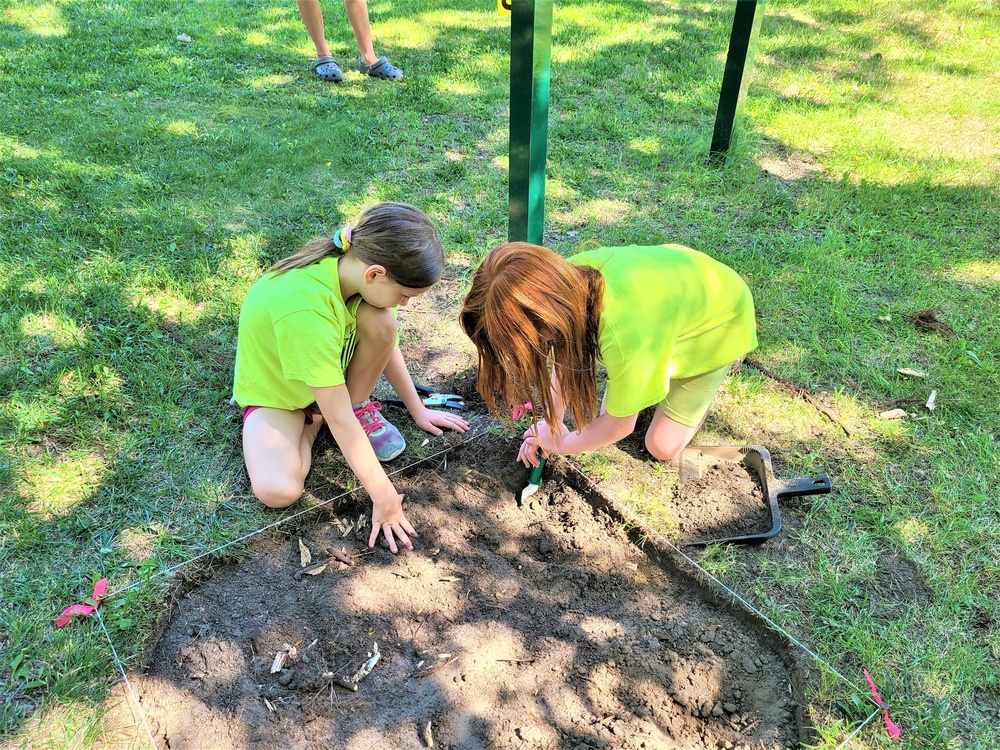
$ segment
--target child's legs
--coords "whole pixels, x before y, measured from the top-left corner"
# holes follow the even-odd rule
[[[710,404],[732,365],[727,366],[703,375],[673,381],[666,399],[658,405],[645,437],[645,447],[655,458],[666,461],[675,458],[688,444],[704,422]]]
[[[300,15],[309,35],[315,46],[318,60],[332,55],[325,39],[323,18],[319,0],[297,0],[297,4]]]
[[[385,369],[396,343],[397,329],[395,317],[390,309],[377,308],[362,302],[356,312],[357,330],[355,347],[346,371],[346,384],[353,404],[361,403],[369,398],[379,378]]]
[[[378,59],[374,52],[373,44],[371,35],[367,0],[345,0],[345,10],[361,54],[362,61],[366,64],[371,65]]]
[[[292,504],[302,495],[305,478],[310,468],[312,446],[323,420],[317,414],[312,424],[306,426],[304,413],[300,410],[292,411],[263,407],[255,410],[247,416],[243,426],[243,443],[244,457],[254,494],[268,507],[282,508]]]

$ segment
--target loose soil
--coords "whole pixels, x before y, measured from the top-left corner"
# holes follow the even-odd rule
[[[678,520],[683,542],[703,541],[763,534],[770,530],[772,523],[771,512],[759,476],[744,464],[729,462],[714,466],[697,479],[693,479],[674,485],[674,513]]]
[[[357,523],[365,508],[346,504],[325,521],[259,542],[250,560],[218,570],[212,579],[181,596],[148,660],[149,671],[132,679],[159,746],[172,748],[420,748],[430,746],[449,748],[788,748],[800,742],[790,671],[780,655],[739,618],[715,606],[687,576],[647,556],[613,520],[596,510],[556,472],[522,508],[517,500],[526,472],[513,463],[515,448],[502,438],[487,435],[395,479],[420,534],[415,550],[394,556],[385,549],[366,550],[367,527]],[[334,563],[317,575],[301,575],[300,538],[316,559],[333,549],[348,552],[355,564]],[[354,693],[336,685],[357,671],[377,643],[382,658]],[[287,654],[283,668],[272,672],[277,654]]]

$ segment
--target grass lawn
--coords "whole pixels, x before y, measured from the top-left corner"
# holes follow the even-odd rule
[[[829,474],[835,493],[808,505],[791,555],[779,565],[736,549],[715,549],[705,561],[839,671],[859,681],[855,697],[833,680],[818,688],[820,748],[836,748],[867,710],[861,667],[871,670],[909,747],[992,748],[1000,746],[1000,101],[1000,6],[993,0],[771,0],[767,4],[741,138],[725,170],[706,165],[734,2],[673,0],[566,0],[554,12],[546,243],[565,254],[590,238],[605,244],[679,242],[712,254],[740,270],[756,295],[761,345],[755,360],[828,403],[851,430],[851,437],[750,367],[728,381],[710,428],[713,441],[766,444],[788,476]],[[140,582],[101,608],[119,656],[132,663],[164,607],[169,584],[155,572],[215,548],[275,520],[242,490],[238,414],[228,405],[239,305],[247,288],[269,264],[381,199],[416,203],[437,221],[451,255],[448,277],[463,279],[490,247],[505,239],[509,30],[490,2],[407,0],[370,2],[376,48],[406,72],[401,85],[366,79],[352,70],[357,51],[340,4],[326,3],[327,40],[348,74],[338,86],[311,77],[312,48],[292,2],[4,0],[0,3],[0,626],[0,732],[13,746],[98,747],[101,704],[118,675],[102,630],[92,620],[56,630],[50,620],[107,575],[114,590]],[[889,745],[876,721],[850,742],[857,749]],[[901,420],[879,418],[891,407],[908,411]]]

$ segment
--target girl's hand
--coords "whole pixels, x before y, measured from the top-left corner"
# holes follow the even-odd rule
[[[416,532],[403,513],[402,502],[404,496],[400,495],[393,490],[391,497],[377,499],[373,497],[372,528],[369,540],[369,548],[374,547],[380,531],[383,533],[390,549],[394,554],[398,553],[396,538],[408,549],[413,550],[413,545],[408,536],[417,536]]]
[[[538,465],[539,461],[538,453],[539,445],[537,438],[533,437],[526,437],[518,451],[517,461],[521,463],[528,468]]]
[[[558,447],[569,431],[562,423],[557,424],[558,433],[554,435],[552,427],[543,420],[539,420],[536,424],[526,429],[522,436],[524,441],[520,447],[517,460],[529,467],[538,465],[537,450],[541,448],[545,456],[558,452]]]
[[[462,433],[466,432],[469,428],[468,422],[458,414],[430,409],[423,407],[421,411],[411,415],[419,428],[437,437],[443,434],[442,428],[447,428]]]

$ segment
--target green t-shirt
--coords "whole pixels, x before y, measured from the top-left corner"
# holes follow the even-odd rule
[[[594,267],[600,271],[606,285],[598,333],[600,358],[608,373],[606,408],[612,416],[626,417],[665,399],[672,379],[698,376],[723,367],[757,347],[753,300],[749,288],[734,270],[704,254],[675,244],[666,246],[605,248],[579,254],[568,259],[574,264]]]
[[[356,337],[356,312],[362,298],[358,294],[345,302],[340,288],[337,257],[329,257],[311,265],[277,274],[267,273],[251,287],[243,302],[240,315],[234,381],[234,398],[241,407],[252,405],[293,410],[313,404],[312,387],[336,386],[345,383],[345,371],[352,355]]]

